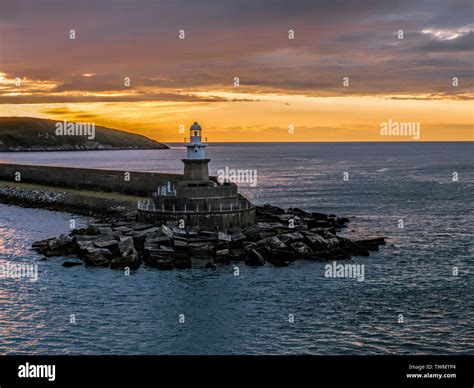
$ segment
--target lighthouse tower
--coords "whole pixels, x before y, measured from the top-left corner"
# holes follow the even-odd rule
[[[189,142],[185,144],[187,148],[187,155],[186,159],[182,159],[184,166],[184,180],[193,185],[200,186],[205,186],[212,184],[209,180],[208,164],[210,159],[206,158],[206,154],[205,149],[207,145],[202,139],[202,130],[200,126],[197,122],[195,122],[190,128],[190,135]]]

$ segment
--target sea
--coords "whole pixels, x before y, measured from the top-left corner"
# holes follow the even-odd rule
[[[208,355],[213,354],[276,355],[474,354],[474,281],[473,235],[474,145],[468,142],[401,143],[209,143],[210,173],[215,174],[225,168],[256,173],[256,182],[239,182],[240,191],[258,205],[266,203],[347,217],[351,221],[340,235],[352,238],[385,237],[387,244],[367,257],[355,257],[352,262],[364,267],[364,279],[328,277],[325,262],[298,261],[287,267],[249,267],[239,262],[212,270],[197,269],[161,271],[143,266],[128,276],[123,271],[79,266],[68,268],[61,267],[66,258],[45,258],[29,249],[34,241],[68,233],[71,218],[80,226],[89,222],[88,218],[66,213],[0,204],[0,267],[15,264],[37,264],[37,279],[0,277],[0,354],[37,354],[41,355],[86,354]],[[185,147],[173,143],[169,150],[0,153],[0,162],[94,168],[181,173]]]

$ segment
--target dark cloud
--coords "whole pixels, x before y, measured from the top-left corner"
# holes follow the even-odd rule
[[[148,0],[42,0],[3,0],[0,13],[0,48],[6,55],[0,56],[0,71],[39,80],[54,80],[58,86],[51,92],[115,92],[123,90],[123,79],[126,75],[132,79],[132,86],[144,96],[67,97],[47,94],[31,96],[0,96],[1,102],[8,102],[122,101],[160,100],[168,97],[172,100],[190,101],[197,98],[178,93],[157,93],[157,88],[182,90],[223,88],[231,91],[234,76],[239,76],[242,86],[258,91],[263,88],[292,93],[322,94],[373,93],[445,93],[446,77],[463,74],[463,91],[473,88],[472,60],[473,36],[471,32],[450,40],[442,40],[421,30],[456,30],[472,23],[473,1],[417,1],[369,0],[365,1],[265,0],[203,0],[199,1],[169,0],[162,1]],[[351,88],[341,89],[342,76],[351,77]],[[68,39],[69,29],[76,29],[77,40]],[[178,29],[185,29],[186,40],[178,40]],[[295,29],[295,40],[289,40],[287,36],[288,29]],[[395,33],[401,28],[404,32],[404,40],[398,40]],[[91,77],[82,77],[84,73],[97,74]]]

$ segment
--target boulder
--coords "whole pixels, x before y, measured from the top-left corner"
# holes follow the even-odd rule
[[[309,246],[303,242],[299,241],[290,244],[291,248],[293,249],[297,256],[303,257],[311,255],[313,252]]]
[[[84,258],[85,263],[87,266],[100,267],[109,267],[110,265],[110,261],[100,253],[98,252],[93,252],[91,253],[87,253]]]
[[[191,260],[190,258],[178,257],[173,259],[173,264],[176,269],[187,269],[191,268],[192,264]]]
[[[145,243],[157,243],[161,245],[171,245],[171,238],[168,236],[158,236],[160,237],[155,237],[151,238],[147,237]]]
[[[174,239],[173,244],[174,248],[176,252],[185,252],[189,250],[188,243],[187,241],[178,239]]]
[[[243,249],[232,249],[228,257],[229,261],[244,261],[246,257],[246,251]]]
[[[170,238],[174,237],[173,236],[173,231],[167,226],[163,224],[163,225],[160,226],[160,230],[163,236],[168,236]]]
[[[272,236],[274,237],[265,238],[267,239],[263,240],[268,247],[272,249],[272,250],[277,249],[283,250],[288,249],[287,245],[280,240],[277,236]],[[257,244],[260,243],[259,241]]]
[[[84,265],[82,263],[78,262],[73,262],[67,261],[63,263],[62,266],[68,268],[76,266]]]
[[[175,227],[172,228],[173,236],[174,238],[178,238],[187,239],[188,237],[186,229],[179,228]]]
[[[288,266],[288,263],[291,262],[295,261],[295,254],[294,252],[287,249],[275,249],[271,251],[271,255],[270,256],[267,260],[268,261],[275,266]]]
[[[379,244],[380,245],[385,245],[385,240],[382,236],[381,238],[376,238],[361,240],[354,241],[354,242],[360,249],[370,251],[378,251]]]
[[[222,232],[218,232],[217,235],[218,242],[219,241],[231,242],[232,240],[231,234],[230,236],[229,234]]]
[[[279,240],[286,244],[291,243],[298,241],[303,241],[305,237],[304,236],[302,233],[298,232],[295,232],[291,233],[285,233],[278,236]]]
[[[261,254],[259,253],[254,249],[250,249],[250,250],[247,254],[245,261],[245,264],[251,266],[261,266],[265,265],[265,261]]]
[[[132,250],[133,251],[135,251],[135,247],[133,238],[129,237],[123,237],[119,243],[118,241],[117,247],[120,255],[123,255],[124,252]]]
[[[261,233],[265,232],[266,228],[255,225],[252,225],[245,229],[244,229],[242,233],[250,240],[253,241],[261,239],[261,238],[258,237],[258,234]]]
[[[93,242],[93,245],[97,248],[105,248],[109,250],[113,255],[119,255],[120,253],[119,247],[119,243],[117,240],[113,239],[114,240],[97,240]]]
[[[211,262],[208,262],[204,267],[205,269],[209,269],[214,270],[217,268],[215,264]]]
[[[75,235],[73,239],[75,241],[73,242],[88,241],[92,241],[98,239],[98,236],[96,235]]]
[[[261,240],[266,239],[270,237],[275,236],[277,233],[277,231],[273,230],[266,230],[257,234],[256,240]]]
[[[93,246],[91,247],[86,247],[85,250],[84,256],[86,255],[95,254],[99,254],[105,257],[110,260],[113,256],[111,252],[108,249],[104,248],[97,248]]]
[[[305,241],[313,250],[317,251],[322,250],[326,250],[328,246],[328,242],[322,237],[316,234],[312,234],[306,233],[305,236]]]
[[[213,255],[213,245],[209,244],[192,243],[190,244],[189,245],[189,251],[192,256],[197,257],[212,257]]]
[[[49,250],[53,251],[57,251],[66,253],[69,252],[70,248],[72,248],[73,242],[73,238],[72,238],[68,236],[62,235],[58,237],[48,241],[48,246]]]
[[[111,228],[111,224],[105,223],[91,223],[89,224],[88,225],[86,230],[88,234],[97,235],[100,233],[99,228]]]
[[[98,227],[99,235],[108,235],[113,233],[114,232],[110,226],[106,227]]]
[[[140,261],[137,254],[133,252],[133,254],[128,255],[115,258],[111,260],[110,264],[110,268],[113,269],[123,269],[128,267],[132,270],[134,270],[138,269],[140,265]]]
[[[37,241],[32,244],[32,249],[47,247],[49,247],[49,243],[50,241],[55,239],[56,238],[51,238],[49,239]]]

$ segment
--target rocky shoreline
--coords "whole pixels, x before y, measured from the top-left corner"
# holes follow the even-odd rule
[[[24,207],[40,208],[58,211],[64,211],[91,217],[117,216],[121,215],[126,218],[133,220],[136,215],[136,202],[124,201],[108,198],[104,198],[59,191],[58,192],[45,190],[16,187],[2,186],[0,181],[0,202],[3,203]]]
[[[377,251],[385,242],[384,238],[379,238],[353,241],[336,235],[348,223],[350,219],[314,212],[310,213],[297,208],[284,209],[267,204],[257,208],[257,224],[244,228],[234,228],[218,231],[201,230],[197,228],[179,228],[177,223],[172,222],[159,226],[138,223],[124,218],[106,218],[90,224],[85,228],[71,230],[71,234],[35,242],[31,248],[47,257],[74,257],[80,261],[64,261],[63,266],[68,267],[85,264],[86,266],[136,270],[143,264],[160,270],[185,269],[196,267],[214,269],[219,265],[226,265],[232,262],[242,262],[250,266],[262,266],[268,263],[278,267],[287,266],[296,260],[326,261],[331,260],[349,260],[355,256],[369,256],[369,251]]]

